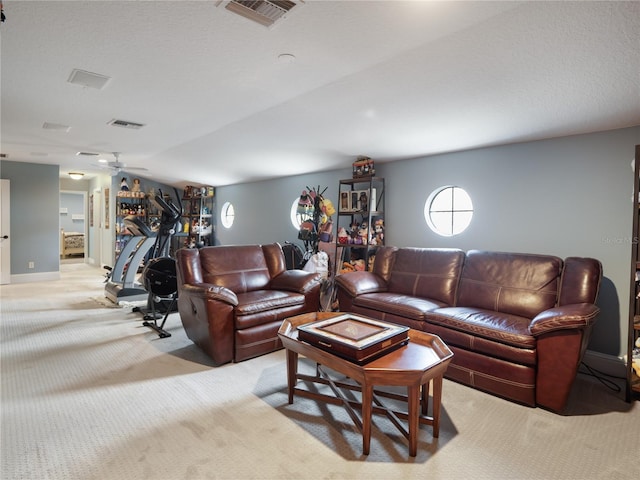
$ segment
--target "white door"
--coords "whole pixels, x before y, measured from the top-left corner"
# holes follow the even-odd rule
[[[10,283],[11,270],[10,267],[10,217],[10,181],[3,178],[0,182],[0,284],[6,284]]]
[[[102,254],[102,244],[101,240],[102,234],[102,202],[101,198],[102,194],[102,190],[96,188],[93,192],[93,209],[90,215],[93,215],[93,222],[94,228],[91,240],[93,242],[92,249],[98,265],[100,266],[104,265]]]

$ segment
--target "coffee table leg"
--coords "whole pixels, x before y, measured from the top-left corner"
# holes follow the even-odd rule
[[[439,436],[440,416],[441,398],[443,382],[443,377],[439,376],[433,379],[433,436],[434,438]]]
[[[409,455],[415,457],[417,454],[417,436],[419,425],[420,394],[420,386],[410,386],[408,389],[408,412],[409,420],[408,418],[409,436]]]
[[[291,404],[293,403],[294,391],[297,379],[298,353],[287,349],[286,353],[287,361],[287,372],[288,394],[288,403]]]
[[[430,387],[430,382],[428,382],[421,386],[423,387],[422,388],[421,404],[422,408],[422,415],[427,416],[428,414],[429,401]]]
[[[373,394],[373,385],[362,385],[362,425],[363,447],[363,454],[368,456],[370,449],[371,427]]]

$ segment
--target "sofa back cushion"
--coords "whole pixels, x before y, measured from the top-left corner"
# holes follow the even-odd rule
[[[213,246],[200,248],[200,260],[203,282],[225,287],[236,293],[240,293],[267,288],[271,277],[261,245],[234,245],[232,246]]]
[[[287,269],[286,261],[283,249],[281,245],[277,243],[272,243],[274,244],[262,245],[262,249],[266,264],[269,271],[269,275],[271,279],[275,278]]]
[[[418,248],[400,248],[396,252],[388,284],[388,291],[440,301],[448,305],[454,305],[458,284],[464,261],[464,251],[457,249]]]
[[[565,259],[559,298],[558,303],[559,306],[570,304],[585,303],[590,303],[595,304],[599,291],[602,275],[602,267],[601,262],[593,258],[573,257],[569,257]]]
[[[472,250],[467,253],[460,283],[457,301],[457,306],[472,307],[495,311],[531,318],[535,317],[538,313],[555,306],[558,296],[559,284],[563,263],[561,259],[553,256]]]
[[[395,255],[399,247],[391,246],[382,246],[376,249],[373,267],[373,273],[382,278],[386,282],[388,283],[390,279],[395,260]]]

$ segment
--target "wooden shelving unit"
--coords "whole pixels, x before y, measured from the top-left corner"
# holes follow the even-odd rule
[[[148,201],[144,192],[118,191],[116,194],[116,204],[115,229],[116,233],[115,248],[115,259],[117,259],[120,253],[130,238],[131,234],[124,223],[124,218],[128,216],[137,216],[144,220],[146,224],[148,209]]]
[[[640,399],[640,348],[636,347],[636,342],[640,336],[640,247],[637,242],[640,237],[640,145],[636,145],[635,150],[634,173],[634,208],[632,234],[633,232],[631,267],[628,340],[627,357],[627,389],[626,396],[628,401],[635,399]]]
[[[364,269],[369,269],[369,265],[375,254],[376,249],[384,244],[384,234],[375,234],[377,223],[384,224],[385,195],[385,182],[384,178],[372,176],[340,180],[339,184],[337,212],[337,229],[336,242],[338,251],[342,251],[343,255],[336,255],[336,263],[334,271],[339,272],[343,263],[355,259],[364,261]],[[339,232],[348,232],[348,237],[341,236]]]
[[[216,224],[214,215],[215,207],[215,191],[214,187],[206,186],[208,187],[191,188],[184,192],[187,194],[182,198],[183,208],[183,214],[181,218],[182,232],[179,232],[176,236],[180,243],[178,247],[197,248],[214,245]]]

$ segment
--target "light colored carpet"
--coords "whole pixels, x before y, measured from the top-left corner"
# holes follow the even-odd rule
[[[421,478],[442,479],[636,479],[640,470],[640,406],[623,402],[622,395],[581,374],[571,397],[569,415],[562,416],[512,403],[445,380],[440,439],[432,438],[430,427],[421,427],[417,458],[408,457],[406,440],[383,418],[375,415],[370,456],[361,455],[361,437],[343,409],[296,397],[293,406],[287,403],[284,352],[280,351],[256,359],[214,368],[207,357],[185,337],[177,314],[171,314],[165,326],[173,336],[162,340],[129,308],[105,308],[101,301],[103,271],[85,264],[63,264],[61,281],[1,286],[1,479],[79,479],[361,479]]]

